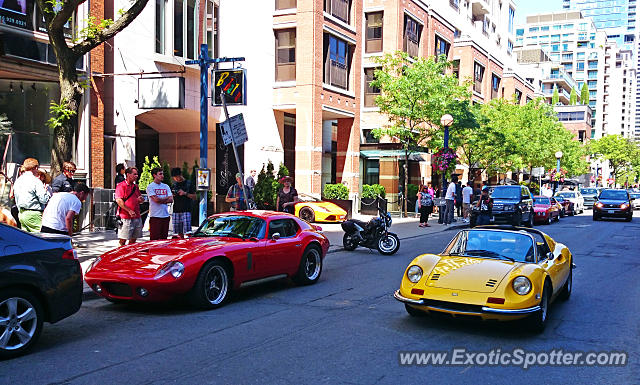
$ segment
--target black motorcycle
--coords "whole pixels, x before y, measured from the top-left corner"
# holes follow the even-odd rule
[[[345,250],[350,251],[355,250],[359,245],[370,249],[377,249],[381,254],[388,255],[394,254],[399,250],[400,244],[397,234],[387,231],[392,223],[391,215],[385,211],[378,207],[379,216],[373,218],[367,222],[353,219],[342,222],[341,226],[345,232],[343,239],[343,246]]]

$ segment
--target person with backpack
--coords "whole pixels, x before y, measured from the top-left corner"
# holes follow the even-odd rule
[[[242,179],[240,173],[236,173],[236,179],[237,183],[231,186],[228,191],[225,200],[226,202],[231,204],[231,211],[237,211],[246,210],[250,208],[247,202],[253,201],[253,194],[249,188],[244,189]],[[248,199],[245,198],[245,190],[248,197]]]
[[[419,193],[419,197],[418,202],[420,213],[420,222],[419,227],[431,227],[428,223],[427,224],[429,215],[432,213],[434,203],[432,195],[428,192],[428,187],[425,185]]]

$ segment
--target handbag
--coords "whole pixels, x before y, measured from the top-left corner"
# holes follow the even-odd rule
[[[109,210],[109,212],[112,211],[112,208],[117,208],[115,214],[116,227],[119,229],[123,226],[123,221],[119,214],[120,212],[120,207],[116,204],[118,203],[113,201],[112,206]],[[137,189],[137,185],[134,185],[134,189],[132,191],[123,201],[123,203],[127,203],[125,202],[134,195]]]

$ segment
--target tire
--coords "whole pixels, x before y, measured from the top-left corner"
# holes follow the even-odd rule
[[[560,213],[559,217],[565,217],[566,215],[566,209],[563,208]]]
[[[532,315],[527,319],[530,329],[535,332],[539,333],[543,332],[546,326],[549,314],[549,308],[552,288],[548,282],[545,282],[541,300],[540,303],[541,309]]]
[[[343,246],[346,251],[351,251],[355,250],[358,246],[358,242],[349,234],[345,233],[343,236]]]
[[[631,216],[633,215],[631,215],[627,217],[626,216],[625,221],[630,222],[631,222],[633,217]]]
[[[516,218],[513,219],[512,224],[514,226],[522,226],[522,220],[523,218],[522,213],[519,213]]]
[[[5,322],[0,325],[0,359],[6,359],[19,356],[29,351],[38,339],[42,331],[44,315],[42,305],[39,299],[29,292],[22,290],[9,288],[5,290],[0,291],[0,318],[4,318]]]
[[[321,250],[315,246],[308,246],[304,251],[297,274],[293,278],[294,282],[300,285],[310,285],[315,283],[318,281],[322,271],[323,264]]]
[[[534,216],[534,212],[532,210],[529,214],[529,217],[527,223],[525,223],[525,226],[529,228],[533,228],[534,226],[534,219],[533,221]]]
[[[592,217],[593,221],[598,221],[600,220],[599,216],[598,216],[594,213]]]
[[[387,235],[385,238],[384,236],[379,239],[377,243],[377,247],[379,252],[384,255],[392,255],[396,253],[399,249],[400,245],[400,241],[397,235],[392,233],[387,233]]]
[[[570,270],[569,275],[564,285],[563,286],[559,295],[559,298],[564,301],[568,300],[570,298],[572,290],[572,272],[573,268],[570,266],[572,266],[572,262],[570,259],[569,264],[569,268]]]
[[[546,225],[551,225],[552,223],[552,217],[551,213],[550,213],[547,220]]]
[[[476,226],[477,220],[477,216],[473,215],[470,215],[469,227],[472,228],[474,228]]]
[[[189,298],[190,302],[196,307],[202,309],[213,309],[224,305],[229,296],[231,285],[231,281],[226,264],[219,260],[211,260],[204,265],[201,269],[194,285],[190,293]]]
[[[313,210],[309,207],[304,207],[300,209],[299,213],[299,217],[304,220],[310,223],[312,223],[315,219],[315,214]]]
[[[405,304],[405,309],[408,314],[412,317],[422,317],[426,316],[426,313],[417,309],[414,308],[407,304]]]

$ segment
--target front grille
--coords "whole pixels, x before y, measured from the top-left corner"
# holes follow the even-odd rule
[[[431,279],[431,280],[435,281],[439,279],[440,275],[441,274],[435,273],[437,274],[432,274]]]
[[[126,284],[122,283],[112,282],[103,282],[101,285],[108,293],[114,296],[123,297],[133,297],[133,292],[130,286]]]
[[[495,287],[495,285],[497,282],[497,280],[491,279],[489,279],[486,284],[487,287]]]
[[[443,301],[425,299],[424,302],[426,306],[430,306],[440,308],[445,310],[458,311],[481,313],[483,307],[479,305],[474,305],[459,303]]]

